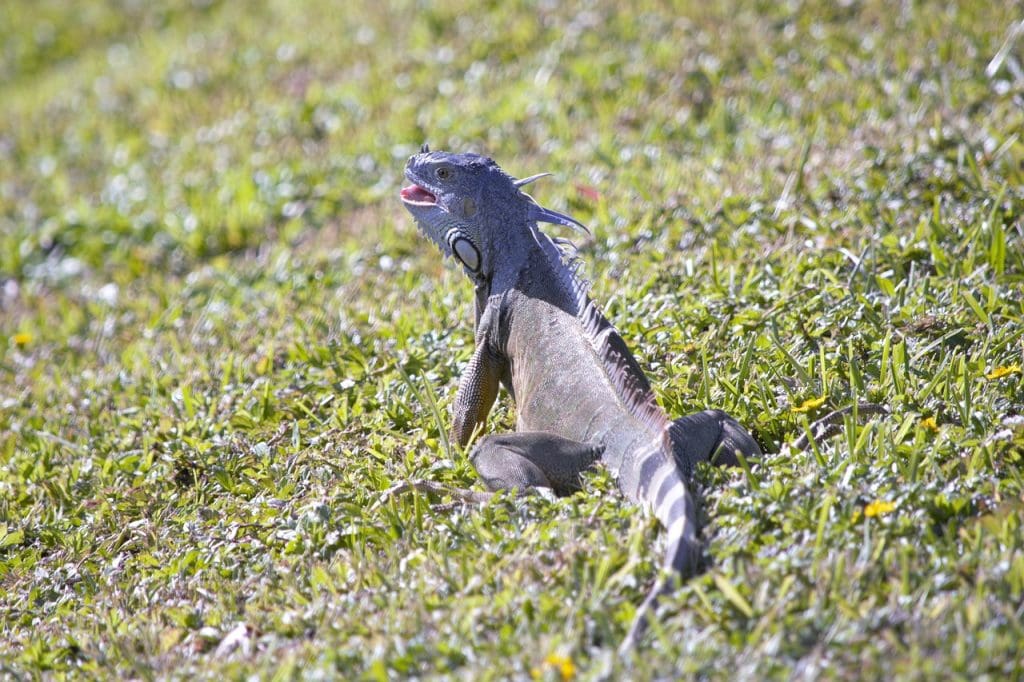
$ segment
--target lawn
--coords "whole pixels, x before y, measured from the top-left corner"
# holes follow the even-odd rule
[[[1024,27],[1019,2],[637,2],[628,13],[609,0],[574,9],[558,3],[359,3],[187,0],[6,1],[0,13],[0,676],[159,678],[563,678],[699,676],[718,679],[1020,677],[1024,670]],[[419,477],[454,487],[480,487],[464,452],[447,440],[450,400],[473,346],[471,284],[419,234],[397,199],[404,162],[425,140],[434,148],[487,153],[515,176],[552,171],[532,192],[542,203],[580,218],[594,234],[578,244],[594,296],[631,345],[670,415],[719,406],[749,426],[768,454],[745,470],[700,469],[707,569],[676,592],[644,648],[625,660],[613,655],[660,561],[657,524],[624,503],[607,471],[588,473],[585,492],[562,499],[500,497],[483,505],[421,495],[383,495],[392,485]],[[805,452],[784,451],[816,416],[861,400],[885,404],[890,415],[861,421]],[[489,421],[492,431],[514,428],[514,409],[506,395]]]

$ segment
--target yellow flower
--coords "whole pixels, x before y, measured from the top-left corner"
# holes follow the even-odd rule
[[[795,413],[805,413],[817,408],[824,404],[827,398],[827,394],[823,396],[806,400],[798,406],[791,407],[791,411]]]
[[[33,338],[31,334],[25,332],[21,332],[16,334],[11,337],[11,341],[12,341],[14,345],[21,347],[25,346],[32,342]]]
[[[1018,374],[1022,372],[1021,366],[1018,364],[1014,364],[1010,365],[1002,366],[997,367],[985,375],[985,379],[993,380],[1001,378],[1011,374]]]
[[[882,516],[887,514],[895,509],[896,505],[890,502],[881,500],[875,500],[864,507],[864,516],[869,517]]]
[[[934,416],[929,416],[929,417],[922,419],[920,423],[921,426],[926,429],[937,432],[939,429],[936,420]]]
[[[575,666],[570,658],[566,656],[558,654],[549,654],[544,660],[543,665],[555,668],[560,675],[563,682],[566,682],[574,677],[576,672]],[[542,670],[538,668],[531,669],[531,676],[536,679],[540,678],[543,674]]]

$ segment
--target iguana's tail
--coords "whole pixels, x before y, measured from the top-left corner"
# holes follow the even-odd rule
[[[707,410],[674,421],[665,430],[663,437],[625,463],[620,478],[628,495],[631,491],[626,485],[635,485],[631,498],[650,507],[667,530],[664,571],[639,609],[628,634],[620,648],[620,653],[624,653],[635,646],[646,629],[660,598],[673,591],[681,578],[689,577],[699,568],[701,547],[697,537],[698,525],[694,498],[691,488],[693,471],[699,461],[707,461],[728,465],[738,464],[737,451],[747,457],[761,456],[761,449],[748,432],[736,421],[720,410]],[[888,410],[883,406],[871,403],[860,403],[835,411],[812,423],[806,434],[793,442],[793,449],[805,450],[811,439],[818,440],[837,433],[846,415],[862,416],[887,414]]]
[[[736,463],[736,450],[751,456],[759,455],[761,450],[747,431],[723,411],[709,410],[675,420],[667,427],[661,437],[625,461],[620,472],[620,482],[628,495],[651,510],[666,529],[664,570],[639,609],[619,652],[627,651],[635,645],[643,634],[661,597],[673,591],[681,579],[689,577],[699,569],[702,550],[698,535],[697,507],[692,487],[692,474],[697,462],[711,460],[723,463]]]

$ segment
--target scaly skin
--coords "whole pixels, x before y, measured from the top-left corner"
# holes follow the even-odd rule
[[[667,529],[665,564],[668,576],[653,587],[623,645],[627,649],[637,641],[659,596],[673,588],[673,576],[687,576],[697,569],[700,556],[696,513],[690,477],[696,462],[714,459],[725,464],[735,461],[737,451],[748,457],[761,454],[757,444],[737,422],[722,412],[709,410],[672,422],[658,406],[646,378],[615,329],[587,297],[585,288],[557,245],[536,227],[539,221],[583,227],[573,219],[537,205],[520,187],[536,178],[516,181],[485,156],[424,151],[410,158],[405,174],[413,184],[402,191],[403,200],[422,230],[447,254],[459,260],[476,287],[476,349],[462,378],[454,404],[452,438],[464,446],[484,423],[502,384],[517,405],[517,433],[488,436],[478,442],[469,457],[488,488],[549,488],[562,495],[579,488],[579,474],[598,459],[615,474],[619,487],[629,500],[649,508]]]

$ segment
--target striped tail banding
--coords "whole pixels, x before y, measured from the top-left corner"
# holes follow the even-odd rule
[[[661,597],[672,592],[680,580],[694,574],[699,568],[702,550],[698,535],[698,522],[695,500],[688,483],[673,454],[665,446],[668,441],[667,436],[658,438],[634,457],[627,459],[620,474],[620,479],[627,494],[652,512],[666,530],[663,574],[656,582],[639,608],[630,629],[620,649],[623,653],[636,645],[645,631]]]
[[[627,651],[637,644],[647,627],[661,597],[672,592],[682,579],[692,576],[699,570],[702,554],[696,504],[692,488],[692,475],[698,462],[712,460],[728,464],[736,461],[736,452],[740,450],[745,456],[760,455],[760,449],[749,433],[725,413],[719,410],[707,410],[672,421],[664,428],[661,436],[635,456],[626,460],[619,477],[623,488],[634,500],[650,509],[666,529],[663,574],[657,581],[640,607],[619,652]]]

